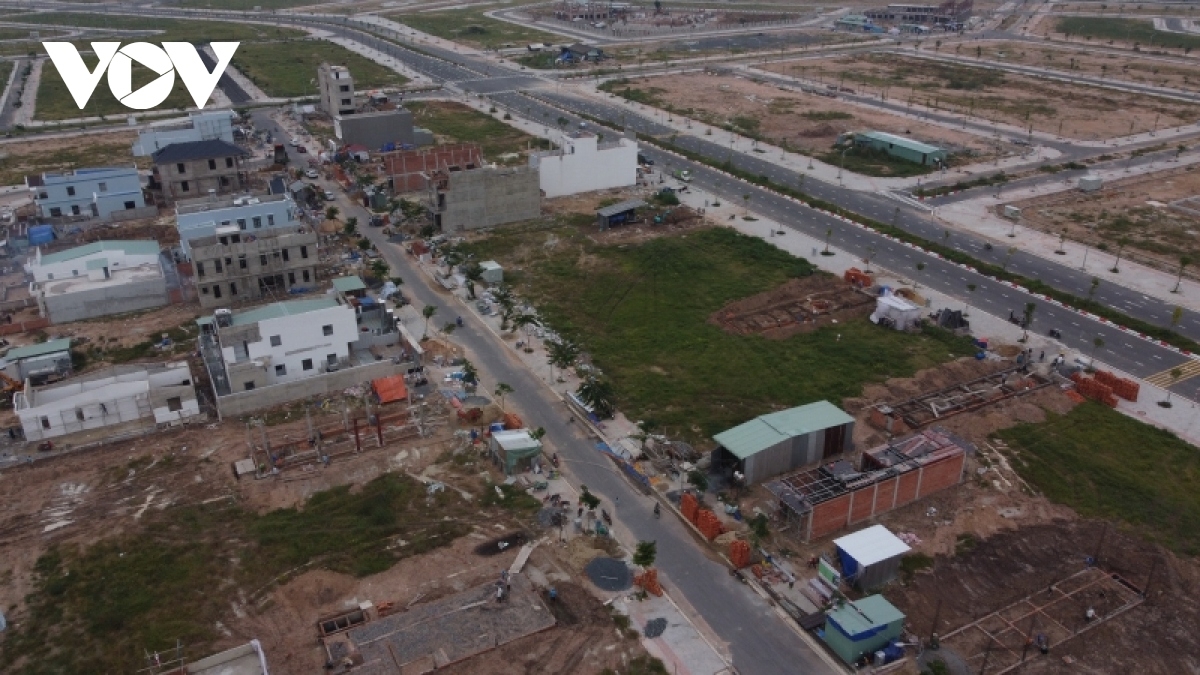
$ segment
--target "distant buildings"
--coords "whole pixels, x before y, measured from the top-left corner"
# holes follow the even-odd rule
[[[891,4],[885,8],[867,9],[864,14],[871,19],[895,23],[935,25],[950,28],[957,28],[969,20],[973,12],[973,0],[947,0],[937,5]]]
[[[397,146],[404,145],[418,145],[414,129],[412,113],[405,108],[398,108],[393,110],[347,114],[340,114],[333,118],[335,135],[343,145],[362,145],[372,152],[379,152],[390,144]]]
[[[620,137],[601,143],[599,137],[592,132],[580,130],[562,133],[558,141],[559,149],[536,153],[530,156],[529,164],[539,170],[539,184],[544,196],[549,198],[599,190],[636,185],[638,145],[631,138]]]
[[[536,218],[541,214],[541,195],[538,169],[530,166],[508,168],[489,166],[464,170],[439,170],[430,174],[427,185],[428,204],[435,226],[448,233],[485,228]]]
[[[257,232],[241,230],[236,224],[218,226],[214,235],[189,240],[195,282],[201,307],[210,308],[266,298],[277,299],[285,297],[296,288],[312,288],[315,283],[318,238],[314,229],[303,227],[278,227]]]
[[[155,184],[160,187],[164,198],[172,201],[241,191],[245,189],[246,179],[242,164],[243,160],[249,153],[236,145],[222,140],[215,139],[171,144],[153,154]]]
[[[102,316],[154,308],[168,304],[167,286],[163,271],[159,244],[154,241],[121,241],[97,242],[47,255],[36,249],[33,257],[26,265],[26,270],[34,279],[34,293],[42,314],[55,323],[63,323]]]
[[[148,428],[154,425],[178,423],[199,416],[200,412],[190,370],[186,361],[161,364],[142,364],[130,366],[119,366],[50,386],[35,387],[27,383],[24,390],[14,395],[13,405],[27,440],[36,441],[108,427],[107,437]]]
[[[885,132],[871,131],[869,132],[858,132],[848,135],[854,146],[884,152],[891,156],[925,166],[939,166],[945,163],[948,154],[944,149],[912,139]]]
[[[44,219],[71,218],[124,219],[154,215],[157,210],[146,205],[138,172],[136,167],[85,168],[63,173],[44,173],[39,176],[26,176],[26,185],[32,193],[39,217]]]
[[[220,140],[232,144],[234,140],[233,123],[236,118],[235,112],[229,110],[201,111],[190,113],[187,122],[172,120],[166,123],[153,124],[147,129],[139,133],[137,141],[133,144],[132,150],[134,157],[149,156],[172,144],[209,140]]]
[[[323,111],[331,117],[352,114],[356,111],[354,81],[349,69],[344,66],[323,63],[318,67],[317,80],[320,97],[320,105]]]
[[[191,240],[215,236],[219,228],[233,226],[239,230],[254,235],[276,228],[295,228],[299,223],[299,214],[296,204],[289,194],[256,195],[245,194],[236,196],[212,197],[176,202],[176,223],[180,236],[180,246],[184,253],[191,257]]]

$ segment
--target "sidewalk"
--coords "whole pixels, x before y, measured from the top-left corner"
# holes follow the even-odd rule
[[[969,200],[935,207],[932,214],[934,218],[958,230],[969,231],[992,240],[996,246],[1013,247],[1062,265],[1091,273],[1103,281],[1097,292],[1097,299],[1106,302],[1104,284],[1119,285],[1186,309],[1200,312],[1200,283],[1184,278],[1178,294],[1170,291],[1175,288],[1177,275],[1123,259],[1120,263],[1120,273],[1110,272],[1116,258],[1115,251],[1100,251],[1069,240],[1064,245],[1065,255],[1054,254],[1059,247],[1059,236],[1027,227],[997,215],[989,209],[998,205],[1007,204],[1037,196],[1074,189],[1069,183],[1051,182],[1038,186],[1001,192],[999,199],[992,193]],[[1200,164],[1200,152],[1183,153],[1178,163],[1170,161],[1160,162],[1167,168]],[[1105,182],[1131,176],[1121,169],[1115,168],[1096,172]]]

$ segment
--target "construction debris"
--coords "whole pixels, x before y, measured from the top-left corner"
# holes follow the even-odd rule
[[[986,375],[982,377],[922,394],[900,402],[875,404],[868,419],[872,426],[897,435],[921,428],[929,424],[963,412],[972,411],[1015,396],[1024,395],[1055,383],[1057,377],[1052,374],[1045,376],[1036,373],[1026,373],[1018,366]]]
[[[772,339],[785,339],[797,334],[813,331],[822,325],[865,317],[870,314],[875,304],[875,297],[861,289],[862,277],[854,277],[854,283],[848,283],[829,274],[815,274],[809,277],[793,279],[774,289],[730,303],[708,317],[710,322],[735,335],[760,335]]]

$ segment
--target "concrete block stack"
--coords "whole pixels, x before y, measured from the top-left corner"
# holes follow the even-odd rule
[[[741,540],[736,540],[730,543],[729,554],[730,559],[735,568],[740,569],[749,565],[751,557],[751,550],[748,542]]]
[[[1113,394],[1120,398],[1133,402],[1137,402],[1140,391],[1140,384],[1133,380],[1119,377],[1108,371],[1097,371],[1095,374],[1095,380],[1111,388]]]

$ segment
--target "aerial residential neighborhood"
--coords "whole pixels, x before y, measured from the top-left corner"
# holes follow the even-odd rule
[[[512,673],[648,675],[1194,673],[1200,636],[1200,89],[1200,23],[1194,3],[1004,0],[833,5],[799,2],[462,2],[151,0],[0,2],[0,673],[506,675]]]

